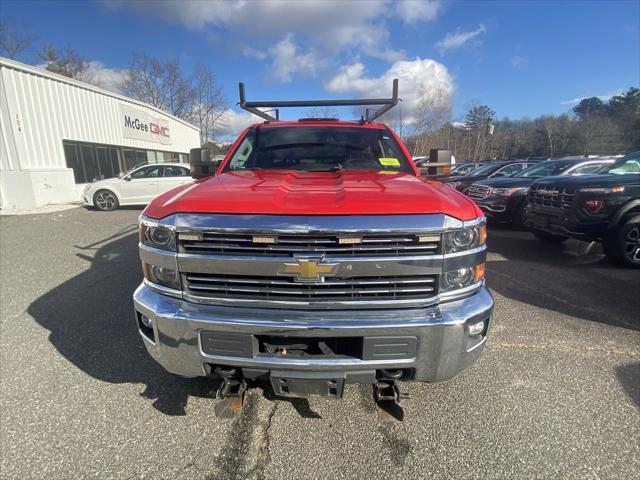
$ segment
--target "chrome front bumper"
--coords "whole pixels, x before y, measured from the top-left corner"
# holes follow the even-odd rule
[[[339,311],[300,311],[227,307],[198,304],[160,294],[143,284],[134,292],[135,321],[149,354],[169,372],[187,377],[206,376],[211,370],[211,366],[234,366],[249,371],[267,374],[271,371],[342,372],[355,378],[364,378],[358,374],[384,369],[408,369],[413,372],[413,380],[434,382],[451,379],[479,358],[488,334],[494,301],[485,285],[468,297],[422,309]],[[201,339],[202,332],[214,332],[283,337],[377,337],[415,337],[415,350],[409,357],[390,359],[332,358],[306,359],[264,355],[256,353],[243,356],[211,355],[204,352]],[[468,326],[482,320],[487,323],[483,334],[469,335]],[[141,324],[141,315],[151,319],[153,325],[150,330]]]

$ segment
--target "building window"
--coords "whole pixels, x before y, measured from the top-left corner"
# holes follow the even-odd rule
[[[168,152],[121,147],[117,146],[68,141],[64,140],[63,145],[67,167],[73,170],[75,183],[87,183],[103,179],[112,178],[137,166],[149,163],[158,163],[178,161],[189,158],[187,154],[176,152]]]
[[[97,160],[98,160],[99,175],[101,179],[116,177],[120,172],[120,167],[118,155],[118,151],[116,148],[96,147]]]
[[[67,167],[73,169],[74,175],[75,183],[86,183],[86,177],[79,158],[76,145],[70,144],[64,144],[64,149],[66,160]]]

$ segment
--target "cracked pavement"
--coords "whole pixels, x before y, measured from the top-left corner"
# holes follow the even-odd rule
[[[488,283],[497,301],[493,329],[481,361],[452,381],[442,384],[404,384],[412,398],[405,402],[405,423],[382,423],[375,418],[370,385],[347,385],[344,400],[276,400],[265,385],[251,385],[242,417],[225,422],[214,418],[216,384],[206,379],[181,379],[168,374],[148,357],[133,325],[131,294],[141,279],[135,225],[139,209],[103,213],[79,209],[0,218],[0,269],[3,275],[0,294],[0,430],[2,479],[145,478],[189,479],[410,478],[637,478],[640,462],[640,272],[615,267],[602,257],[600,247],[572,241],[561,247],[542,245],[527,233],[493,225],[489,230]]]

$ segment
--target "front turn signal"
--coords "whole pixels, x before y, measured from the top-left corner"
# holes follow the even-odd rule
[[[473,277],[474,279],[474,283],[476,283],[482,280],[485,276],[486,265],[484,262],[479,264],[474,267]]]

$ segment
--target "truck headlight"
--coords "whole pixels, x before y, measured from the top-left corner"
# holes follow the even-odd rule
[[[143,270],[144,276],[149,282],[173,289],[180,290],[181,288],[181,284],[180,277],[176,269],[154,265],[144,262],[143,263]]]
[[[141,218],[139,222],[139,239],[142,244],[161,249],[175,251],[176,247],[175,229],[171,226],[163,225],[145,218]]]
[[[484,278],[485,272],[485,262],[471,267],[464,267],[456,270],[444,272],[441,277],[440,286],[440,292],[442,293],[465,288],[476,284]]]
[[[486,223],[481,223],[481,224],[459,230],[444,233],[444,253],[451,253],[478,248],[486,243]]]
[[[445,184],[450,187],[456,189],[457,189],[458,186],[461,185],[462,182],[457,181],[454,181],[450,182],[446,182]]]

